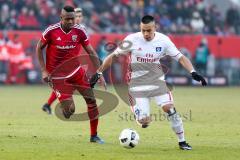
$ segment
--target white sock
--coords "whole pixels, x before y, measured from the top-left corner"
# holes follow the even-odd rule
[[[172,130],[174,131],[177,136],[178,140],[178,142],[182,142],[185,141],[184,131],[182,119],[181,118],[178,114],[179,113],[176,113],[170,116],[168,116],[171,123]]]

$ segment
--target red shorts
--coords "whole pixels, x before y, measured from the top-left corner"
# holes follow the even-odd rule
[[[52,87],[56,95],[60,102],[64,100],[71,99],[72,99],[72,96],[75,90],[83,91],[83,90],[91,88],[86,75],[86,71],[81,66],[80,68],[76,70],[71,74],[65,77],[52,77]]]

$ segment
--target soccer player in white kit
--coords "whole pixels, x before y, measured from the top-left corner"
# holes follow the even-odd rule
[[[150,78],[155,76],[147,73],[153,70],[157,71],[156,67],[146,67],[150,65],[156,66],[160,66],[160,59],[167,55],[177,61],[191,74],[193,79],[202,83],[203,86],[208,85],[207,84],[204,78],[196,72],[191,62],[178,50],[170,39],[170,38],[163,34],[156,31],[156,26],[154,17],[147,15],[142,18],[140,26],[141,32],[134,33],[127,36],[124,40],[122,46],[120,46],[104,60],[103,64],[101,65],[96,74],[92,76],[90,82],[93,88],[104,70],[108,68],[111,64],[114,57],[118,57],[119,55],[128,54],[130,53],[131,59],[130,65],[138,69],[131,71],[130,82],[138,77],[142,78],[144,74],[148,74],[142,81],[145,85],[134,84],[129,86],[129,91],[132,99],[134,99],[132,110],[134,112],[137,123],[141,125],[145,129],[151,121],[150,114],[150,98],[154,98],[158,106],[160,106],[167,115],[171,123],[171,127],[176,134],[178,139],[180,149],[185,150],[191,150],[192,148],[186,141],[184,136],[184,132],[183,123],[174,106],[173,99],[171,92],[167,90],[163,83],[158,83],[162,85],[160,87],[153,84],[154,80]],[[158,95],[151,95],[156,89],[161,90]],[[158,74],[161,76],[154,79],[162,80],[164,83],[164,75]],[[144,93],[139,95],[132,95],[133,92]]]

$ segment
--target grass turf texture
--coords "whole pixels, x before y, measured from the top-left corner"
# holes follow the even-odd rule
[[[226,160],[239,159],[240,153],[240,109],[239,88],[194,88],[176,87],[173,92],[176,107],[180,114],[184,115],[184,123],[187,141],[193,146],[193,151],[183,151],[178,149],[177,140],[171,129],[168,120],[159,119],[158,109],[153,101],[151,109],[152,113],[156,113],[157,119],[146,129],[141,128],[130,118],[131,111],[121,100],[116,110],[100,118],[99,134],[107,143],[103,145],[89,143],[89,122],[65,122],[60,120],[55,116],[50,116],[42,112],[40,108],[47,98],[50,93],[49,87],[41,86],[0,86],[0,100],[1,104],[0,117],[0,160],[27,159],[37,160],[48,159],[56,160],[75,159],[94,159],[113,160],[122,159],[126,160],[139,159],[150,160],[154,159],[181,160],[213,160],[211,159]],[[122,148],[119,144],[118,138],[120,131],[125,128],[131,128],[136,129],[140,136],[140,143],[135,149],[128,149]],[[81,98],[75,97],[76,100],[77,112],[83,111],[86,107]],[[114,93],[113,89],[109,90]]]

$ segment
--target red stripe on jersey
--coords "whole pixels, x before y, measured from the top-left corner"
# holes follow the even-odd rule
[[[134,113],[134,105],[133,98],[130,93],[128,93],[129,97],[130,107],[132,112]]]
[[[165,103],[173,104],[173,101],[166,101],[161,103],[162,104],[167,104]]]
[[[171,100],[172,102],[172,97],[171,92],[168,92],[170,102]]]
[[[129,69],[127,73],[127,83],[129,83],[131,79],[132,75],[132,70],[131,66],[132,56],[130,52],[130,55],[128,57],[128,61]]]

